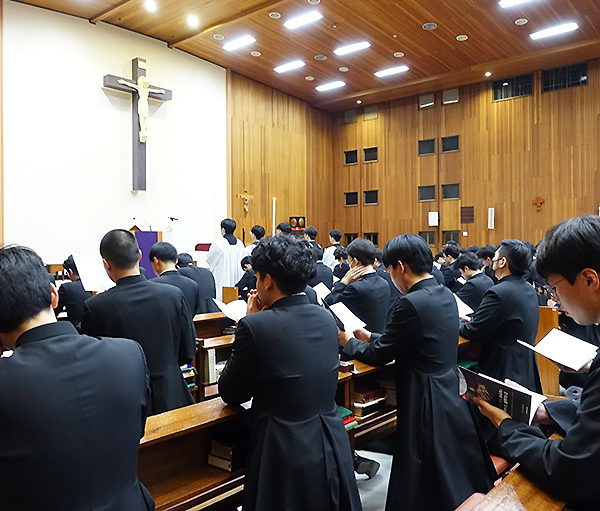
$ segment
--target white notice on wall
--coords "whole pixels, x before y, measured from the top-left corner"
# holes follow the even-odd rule
[[[106,272],[100,255],[93,255],[89,253],[75,252],[73,257],[79,273],[84,289],[90,292],[102,292],[115,286],[115,284],[108,276]]]
[[[428,226],[438,226],[439,224],[439,213],[437,212],[429,212],[428,215]]]

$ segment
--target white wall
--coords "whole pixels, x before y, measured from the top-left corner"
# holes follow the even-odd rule
[[[60,263],[73,251],[97,251],[100,239],[110,228],[130,228],[134,217],[151,222],[153,229],[164,229],[170,216],[179,218],[185,242],[179,243],[178,250],[191,251],[197,242],[211,241],[219,230],[219,223],[226,215],[226,75],[224,69],[178,51],[168,49],[165,43],[104,24],[92,25],[88,21],[9,1],[4,1],[4,62],[3,67],[4,129],[5,241],[29,246],[35,249],[47,263]],[[165,103],[150,102],[147,150],[147,191],[131,193],[131,95],[102,89],[104,74],[131,77],[131,60],[136,57],[146,58],[150,83],[173,90],[173,100]],[[140,227],[148,226],[139,220]]]

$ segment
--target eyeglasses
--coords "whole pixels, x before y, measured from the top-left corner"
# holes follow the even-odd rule
[[[553,284],[547,284],[543,286],[544,291],[545,291],[550,298],[554,301],[558,301],[558,296],[556,290],[556,285],[562,281],[566,279],[566,277],[563,277],[557,281]]]

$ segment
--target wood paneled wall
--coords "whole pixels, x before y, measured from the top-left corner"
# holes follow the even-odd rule
[[[314,225],[320,231],[319,239],[326,243],[327,239],[325,231],[330,229],[326,220],[331,217],[331,205],[333,201],[333,188],[331,184],[332,149],[332,125],[329,114],[313,108],[306,103],[293,97],[232,72],[228,72],[229,186],[231,202],[229,213],[238,223],[237,237],[242,237],[242,226],[246,229],[246,243],[250,242],[249,229],[256,224],[264,225],[268,233],[272,233],[272,200],[276,197],[276,223],[289,220],[289,216],[305,216],[308,225]],[[245,217],[242,200],[235,195],[246,191],[255,197],[249,203],[249,211]]]
[[[460,230],[460,245],[499,243],[502,239],[512,237],[537,242],[551,225],[565,218],[585,214],[598,214],[600,193],[600,60],[589,61],[588,85],[544,93],[540,89],[541,72],[535,73],[535,88],[532,96],[492,102],[491,81],[460,88],[460,102],[441,106],[441,93],[436,94],[436,106],[419,111],[416,97],[379,104],[377,119],[365,120],[360,108],[357,122],[345,123],[343,113],[336,114],[333,121],[333,166],[329,181],[334,193],[334,207],[330,218],[341,232],[379,232],[379,244],[400,233],[437,230],[436,243],[441,246],[441,230]],[[418,139],[436,138],[436,155],[418,157],[417,152]],[[441,200],[441,184],[461,183],[460,200]],[[460,151],[441,154],[441,137],[460,135]],[[436,185],[436,201],[418,202],[418,185]],[[362,206],[362,191],[379,188],[379,205]],[[460,206],[475,206],[475,222],[470,224],[460,224]],[[379,146],[379,162],[363,163],[362,148]],[[359,164],[344,166],[344,150],[359,149]],[[359,206],[344,206],[344,194],[348,191],[359,191]],[[440,211],[440,227],[427,228],[428,211]],[[487,230],[487,210],[495,207],[495,230]],[[315,216],[326,217],[327,204],[317,205]],[[539,212],[533,202],[539,196],[544,202]]]

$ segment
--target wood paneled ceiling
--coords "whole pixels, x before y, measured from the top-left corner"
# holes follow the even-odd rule
[[[491,79],[600,57],[600,0],[532,0],[519,6],[503,9],[493,0],[322,0],[316,6],[302,0],[156,0],[157,10],[152,14],[143,7],[146,0],[31,0],[26,3],[89,19],[92,23],[105,22],[165,41],[170,46],[197,56],[295,96],[325,110],[340,110],[354,107],[360,98],[363,105],[482,81],[486,71],[492,72]],[[577,22],[579,29],[571,33],[536,41],[529,38],[530,33],[565,22]],[[321,20],[293,31],[282,26],[286,20],[310,10],[317,10],[324,16]],[[223,50],[223,44],[245,34],[252,34],[257,40],[252,45],[230,52]],[[369,41],[372,47],[344,56],[337,56],[332,52],[337,47],[363,40]],[[409,65],[409,72],[383,78],[373,76],[375,71],[399,65]],[[299,58],[307,64],[303,67],[283,74],[275,73],[272,68]],[[315,86],[334,80],[346,81],[346,87],[325,92],[316,92]],[[192,30],[185,21],[189,15],[198,16],[199,26]],[[438,29],[431,31],[422,30],[422,25],[428,22],[437,23]],[[527,25],[517,26],[514,21],[520,18],[528,19]],[[315,61],[314,56],[321,54],[327,56],[326,61]],[[455,38],[463,33],[469,37],[461,43]],[[271,12],[281,13],[280,20],[269,17]],[[405,57],[395,58],[394,52],[403,52]],[[260,57],[251,56],[250,51],[260,51]],[[214,39],[215,34],[224,35],[224,40]],[[314,81],[306,81],[305,76],[314,76]],[[340,67],[348,67],[347,73],[339,71]]]

